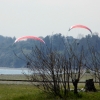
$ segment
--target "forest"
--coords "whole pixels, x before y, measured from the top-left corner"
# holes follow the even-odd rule
[[[57,33],[52,35],[50,35],[52,36],[48,35],[45,37],[39,37],[42,38],[45,42],[45,44],[41,43],[39,42],[41,41],[35,41],[37,40],[30,39],[23,41],[22,41],[15,43],[14,42],[16,39],[16,37],[7,37],[0,35],[0,67],[4,67],[17,68],[26,67],[27,61],[26,61],[24,56],[23,55],[24,52],[26,55],[32,52],[30,51],[36,46],[45,45],[49,47],[53,46],[52,47],[52,49],[56,49],[60,52],[63,52],[65,49],[65,45],[68,46],[68,42],[70,45],[76,46],[74,47],[79,49],[74,49],[78,51],[74,51],[76,52],[80,51],[81,48],[84,48],[84,51],[85,57],[89,58],[88,63],[90,59],[89,46],[90,45],[92,45],[95,51],[98,51],[96,52],[100,53],[100,45],[99,47],[100,41],[100,36],[99,38],[98,33],[95,33],[91,36],[89,33],[87,36],[79,38],[76,39],[71,36],[66,36],[68,37],[63,36],[61,33]]]

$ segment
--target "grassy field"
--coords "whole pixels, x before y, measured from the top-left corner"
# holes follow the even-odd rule
[[[10,81],[13,80],[28,80],[25,75],[7,75],[1,74],[0,77],[0,83],[3,84],[30,84],[30,82],[18,81]],[[95,78],[91,75],[88,73],[86,73],[80,80],[80,82],[84,82],[88,79],[92,79],[91,78],[95,81]],[[85,85],[85,83],[79,83],[79,87],[81,85]],[[9,81],[5,81],[6,80],[11,80]],[[36,81],[35,83],[37,84]],[[4,81],[2,81],[3,79]],[[71,79],[70,80],[71,82]]]
[[[25,82],[21,82],[13,81],[15,82],[11,81],[13,82],[4,81],[0,81],[0,100],[63,100],[58,98],[59,97],[55,97],[52,95],[48,95],[44,93],[40,90],[35,87],[29,83]],[[79,93],[79,97],[75,96],[73,93],[73,92],[68,95],[70,95],[68,99],[69,100],[86,100],[90,99],[91,100],[100,100],[100,93],[99,91],[97,92],[81,92]],[[0,75],[0,79],[7,79],[14,80],[12,79],[17,80],[27,80],[25,76],[21,75]],[[79,81],[85,81],[86,79],[93,78],[92,76],[86,75]],[[84,88],[85,84],[86,83],[79,83],[78,86],[78,88]],[[95,85],[97,89],[100,89],[98,86],[97,82]],[[73,88],[72,82],[70,85],[71,85],[71,88]]]
[[[4,79],[15,80],[26,80],[28,79],[24,76],[26,75],[21,74],[23,75],[17,74],[19,75],[12,75],[8,74],[10,75],[2,74],[0,75],[0,79]]]
[[[40,90],[35,87],[31,85],[26,85],[18,84],[20,85],[16,84],[0,84],[0,100],[64,100],[57,97],[52,96],[54,95],[47,95]],[[76,96],[72,93],[70,93],[70,97],[66,100],[90,100],[88,99],[93,100],[100,100],[100,92],[80,92],[79,95],[79,97]]]
[[[17,74],[13,75],[8,74],[10,75],[0,74],[0,79],[4,79],[13,80],[27,80],[26,76],[24,74],[20,75],[21,74],[15,75]],[[93,78],[94,80],[94,76],[88,73],[85,73],[83,77],[81,77],[80,81],[84,81],[88,79]]]
[[[42,98],[41,91],[34,87],[30,85],[22,85],[8,84],[0,84],[0,100],[43,100],[39,98]]]

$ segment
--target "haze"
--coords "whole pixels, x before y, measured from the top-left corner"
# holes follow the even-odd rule
[[[97,32],[100,33],[100,1],[98,0],[0,0],[0,35],[14,37],[19,37],[25,35],[43,36],[44,37],[48,35],[51,35],[56,33],[60,33],[65,36],[68,34],[75,36],[76,36],[76,33],[86,34],[89,33],[86,29],[85,32],[83,29],[79,30],[73,30],[72,32],[68,33],[68,30],[70,26],[77,24],[82,24],[88,26],[93,32]]]

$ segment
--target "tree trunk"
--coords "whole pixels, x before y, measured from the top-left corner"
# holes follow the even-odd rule
[[[74,79],[73,81],[72,79],[72,82],[74,86],[74,94],[77,94],[78,93],[77,88],[77,87],[79,80],[78,79]]]
[[[100,86],[100,77],[99,79],[99,88]]]

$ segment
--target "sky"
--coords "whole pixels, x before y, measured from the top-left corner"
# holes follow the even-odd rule
[[[74,29],[68,32],[68,29],[72,26],[78,24],[86,25],[87,26],[91,29],[93,33],[95,32],[100,33],[100,0],[0,0],[0,35],[12,37],[16,37],[16,38],[27,35],[41,36],[44,37],[48,35],[52,35],[58,33],[60,33],[65,36],[71,35],[74,37],[75,37],[79,34],[85,35],[86,34],[90,34],[88,30],[82,29]]]

